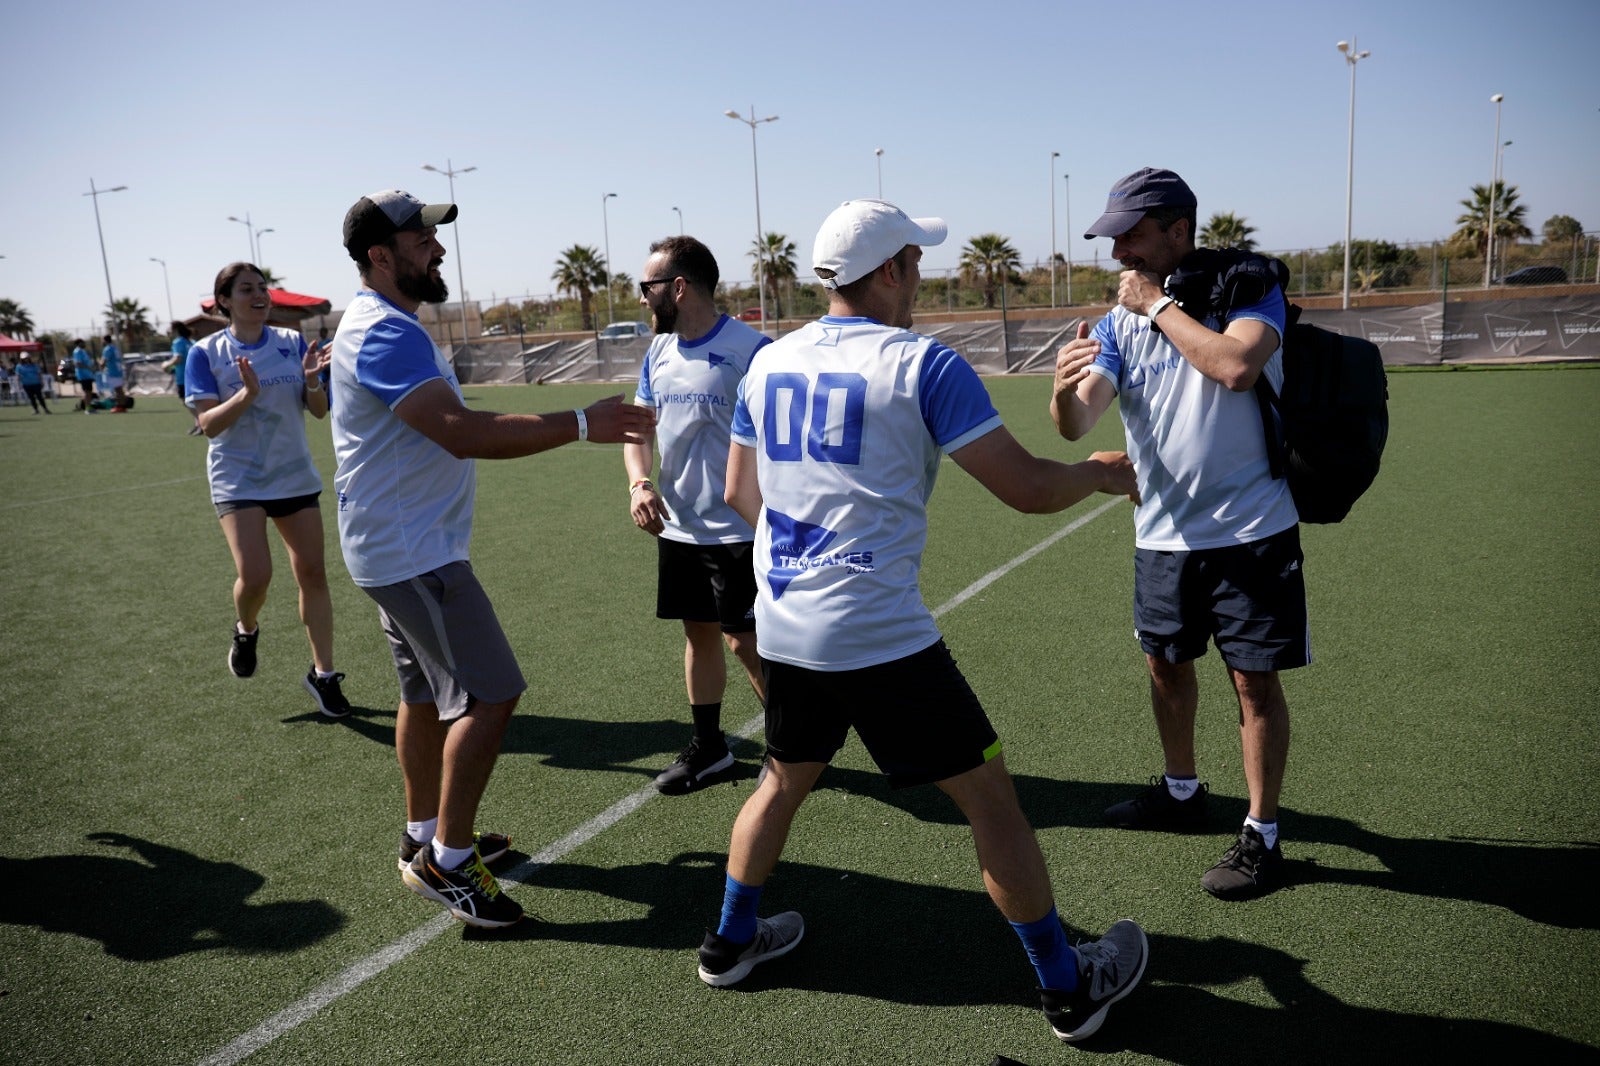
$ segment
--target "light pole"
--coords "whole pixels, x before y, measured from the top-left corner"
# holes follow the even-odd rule
[[[759,171],[756,142],[756,129],[758,125],[776,121],[779,116],[771,115],[758,120],[752,103],[748,119],[733,110],[728,110],[723,113],[728,117],[749,125],[751,132],[757,232],[756,250],[757,254],[757,273],[758,301],[761,318],[761,331],[766,332],[764,276],[764,249],[759,197]]]
[[[1498,148],[1494,186],[1497,191],[1504,188],[1503,166],[1504,148],[1514,144],[1510,139],[1500,143]],[[1506,256],[1505,247],[1506,242],[1500,242],[1497,254],[1500,261],[1498,273],[1504,277]]]
[[[1070,249],[1072,237],[1072,227],[1070,219],[1070,174],[1063,175],[1066,186],[1064,201],[1067,233],[1068,231],[1066,261],[1066,302],[1068,307],[1073,306],[1072,287],[1072,273]]]
[[[880,147],[875,149],[875,153],[877,168],[877,192],[879,200],[883,199],[882,178],[882,168],[881,161],[884,153],[884,149]]]
[[[1057,308],[1056,241],[1057,232],[1056,227],[1055,194],[1054,190],[1055,162],[1061,153],[1053,150],[1050,154],[1050,181],[1049,185],[1051,209],[1051,250],[1050,261],[1051,283],[1051,309]]]
[[[229,220],[246,226],[247,235],[248,261],[254,264],[257,258],[254,236],[255,232],[251,223],[248,211],[243,219],[233,216],[227,216]]]
[[[1352,204],[1353,200],[1353,156],[1355,111],[1356,64],[1361,60],[1370,56],[1370,51],[1358,51],[1354,38],[1350,42],[1340,41],[1336,47],[1343,55],[1350,69],[1350,93],[1347,162],[1347,187],[1342,302],[1342,309],[1348,309],[1350,301]]]
[[[612,268],[609,252],[609,235],[607,207],[609,198],[617,198],[617,194],[613,192],[604,194],[602,198],[603,226],[604,232],[606,264],[605,268],[608,306],[608,325],[614,322],[614,286],[612,282]]]
[[[463,344],[465,344],[468,336],[468,323],[466,307],[466,294],[459,238],[460,227],[458,221],[452,225],[458,271],[458,299],[460,304]],[[455,204],[453,181],[454,175],[469,173],[476,170],[476,166],[454,168],[451,160],[447,157],[446,167],[441,169],[429,164],[423,164],[421,169],[446,175],[449,187],[449,196],[451,204]]]
[[[98,210],[98,195],[127,190],[128,186],[122,185],[107,189],[97,189],[91,176],[91,189],[89,193],[82,194],[93,198],[97,230],[102,257],[102,261],[105,278],[108,301],[107,310],[108,322],[112,322],[114,300],[100,217]]]
[[[683,215],[679,207],[674,206],[672,210],[677,213],[679,222],[680,231],[680,235],[683,235],[684,231]]]
[[[1488,194],[1488,215],[1486,233],[1486,251],[1483,288],[1487,290],[1490,286],[1494,246],[1494,225],[1498,194],[1497,186],[1501,146],[1500,139],[1501,109],[1504,95],[1497,92],[1489,98],[1496,106],[1496,121],[1491,173],[1491,181]]]
[[[255,253],[258,260],[257,265],[260,266],[259,259],[261,255],[260,250],[260,237],[267,233],[276,232],[272,227],[259,229],[254,231],[255,239]]]
[[[167,264],[165,260],[155,257],[149,257],[151,261],[157,262],[161,265],[163,272],[164,286],[166,294],[166,299],[169,315],[169,325],[174,319],[173,310],[171,302]]]

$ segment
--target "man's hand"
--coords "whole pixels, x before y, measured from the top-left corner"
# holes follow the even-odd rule
[[[655,424],[654,409],[623,402],[623,394],[617,394],[598,401],[584,409],[588,427],[587,439],[592,442],[637,444],[647,442]]]
[[[1162,279],[1152,272],[1127,270],[1120,274],[1118,287],[1117,302],[1126,309],[1142,316],[1147,314],[1151,306],[1163,297]]]
[[[1136,505],[1141,502],[1138,491],[1135,469],[1125,452],[1096,452],[1091,455],[1090,461],[1097,462],[1106,468],[1107,483],[1100,491],[1112,495],[1123,495]]]
[[[653,535],[658,535],[664,530],[664,518],[671,517],[661,498],[652,486],[643,485],[630,492],[630,512],[638,528]]]
[[[1100,342],[1089,337],[1089,324],[1085,321],[1078,325],[1075,339],[1059,350],[1056,360],[1054,391],[1057,396],[1074,393],[1078,385],[1089,373],[1088,368],[1100,354]]]

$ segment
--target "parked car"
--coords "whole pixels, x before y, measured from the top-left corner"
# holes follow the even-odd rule
[[[762,310],[759,306],[747,308],[739,313],[735,316],[738,320],[750,322],[758,322],[762,320]]]
[[[483,330],[482,336],[499,336],[506,334],[506,326],[503,324],[494,324]]]
[[[1558,266],[1528,266],[1512,272],[1501,279],[1501,283],[1508,285],[1530,285],[1565,284],[1569,280],[1566,271]]]
[[[624,339],[639,337],[648,337],[652,335],[651,330],[641,322],[617,322],[604,327],[599,334],[600,338],[609,340]]]

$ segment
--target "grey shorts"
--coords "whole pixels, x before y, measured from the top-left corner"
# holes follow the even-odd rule
[[[467,561],[452,563],[403,582],[363,589],[379,606],[380,621],[389,640],[404,702],[415,704],[435,703],[441,721],[451,721],[468,712],[475,701],[498,703],[513,699],[526,689],[526,683],[487,596]]]

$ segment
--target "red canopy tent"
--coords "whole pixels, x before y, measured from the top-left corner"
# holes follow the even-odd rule
[[[29,341],[17,340],[0,333],[0,353],[6,353],[14,355],[22,352],[41,353],[45,350],[44,344],[37,341]]]
[[[270,324],[297,328],[303,319],[311,316],[328,314],[331,310],[331,302],[327,299],[290,292],[275,288],[268,288],[272,306],[268,320]],[[215,298],[207,298],[201,302],[201,309],[208,315],[216,315]]]

